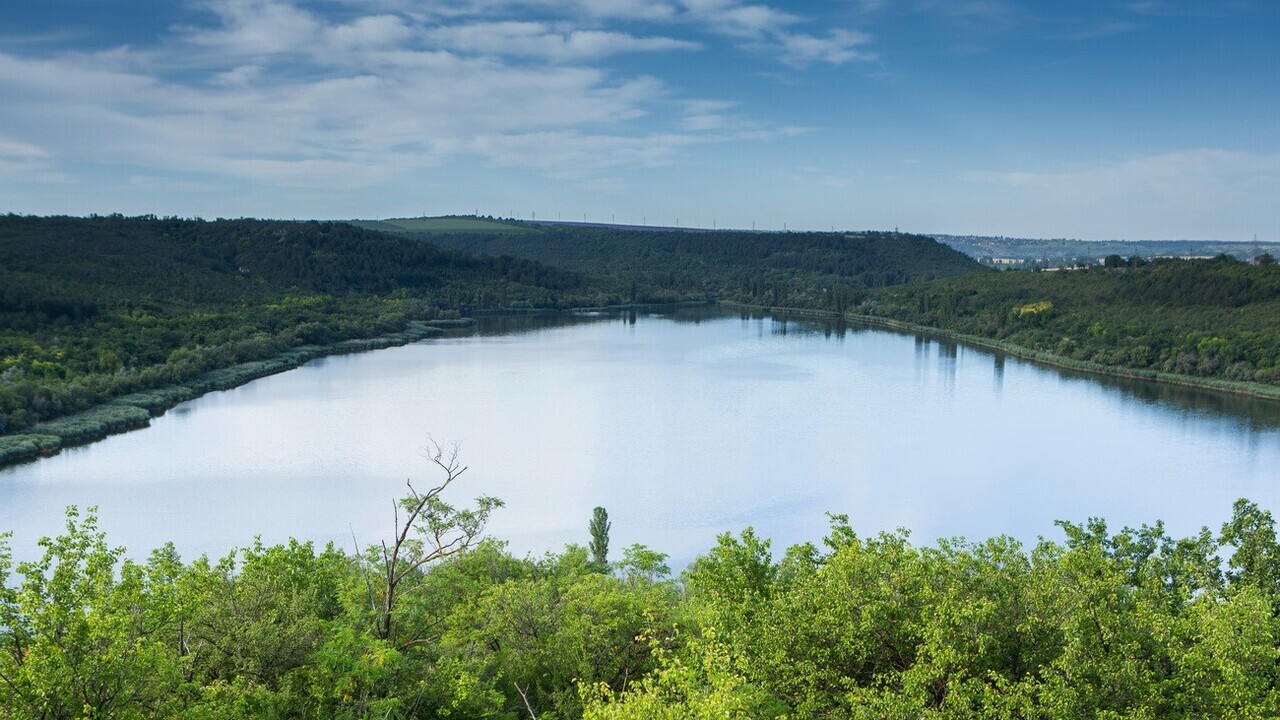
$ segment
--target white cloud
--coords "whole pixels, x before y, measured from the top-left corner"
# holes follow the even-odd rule
[[[819,62],[835,65],[839,65],[852,61],[870,61],[876,58],[875,53],[860,49],[871,41],[870,35],[855,31],[835,29],[823,37],[803,34],[783,34],[778,37],[782,48],[781,58],[785,63],[794,67],[803,67]]]
[[[314,48],[324,26],[315,16],[288,3],[269,0],[211,0],[205,6],[220,18],[223,27],[213,30],[198,28],[185,28],[188,42],[211,47],[228,56],[256,56],[304,52]]]
[[[89,162],[222,175],[281,185],[357,187],[382,182],[411,168],[430,167],[459,156],[479,154],[488,162],[509,161],[491,152],[505,135],[548,138],[598,151],[592,135],[606,137],[611,148],[628,132],[636,145],[644,145],[653,133],[628,127],[668,94],[664,83],[650,77],[617,79],[592,68],[548,66],[517,67],[486,58],[463,58],[447,52],[391,51],[370,57],[368,70],[313,79],[264,76],[257,66],[240,66],[214,74],[210,85],[184,85],[137,73],[103,70],[82,56],[35,62],[0,54],[0,92],[16,100],[5,112],[8,123],[23,130],[23,141],[6,141],[5,168],[12,172],[18,159],[31,167],[40,144],[57,147],[69,158]],[[545,147],[565,167],[581,152],[574,147]],[[585,169],[618,166],[608,161],[582,164]],[[538,170],[548,165],[541,161],[527,165]]]
[[[676,4],[664,0],[439,0],[429,3],[423,3],[416,0],[403,0],[397,3],[393,0],[390,4],[407,13],[412,13],[422,17],[446,18],[508,16],[514,13],[538,11],[563,17],[587,18],[597,20],[609,19],[659,21],[671,19],[677,12]],[[355,0],[355,4],[360,4],[364,0]]]
[[[241,65],[227,71],[215,74],[212,79],[214,84],[229,87],[247,87],[262,76],[263,67],[259,65]]]
[[[599,58],[611,55],[632,52],[655,52],[700,49],[700,44],[666,37],[638,37],[624,33],[589,30],[573,30],[561,32],[548,23],[509,21],[440,26],[427,31],[426,38],[431,44],[457,52],[472,54],[542,58],[556,62],[565,62]]]
[[[379,48],[398,44],[407,40],[413,36],[414,32],[400,17],[389,15],[364,16],[351,23],[326,28],[326,34],[333,45],[345,49]]]
[[[79,164],[125,167],[129,175],[176,174],[194,178],[232,178],[271,186],[353,188],[386,183],[409,172],[463,159],[531,169],[555,177],[597,181],[613,169],[671,161],[679,150],[699,143],[764,140],[793,133],[737,117],[728,103],[684,98],[660,79],[640,74],[619,74],[587,63],[619,53],[693,51],[702,45],[688,39],[620,31],[603,21],[641,18],[666,24],[686,35],[696,28],[766,46],[792,65],[862,59],[866,35],[838,30],[820,37],[786,30],[801,19],[765,5],[728,0],[447,0],[428,6],[396,0],[355,4],[334,18],[290,0],[203,0],[214,21],[206,26],[183,25],[149,48],[121,47],[97,53],[47,53],[38,58],[0,53],[0,119],[11,137],[0,146],[0,169],[8,176]],[[516,20],[488,17],[515,7],[544,9],[549,18]],[[555,16],[591,6],[581,17],[556,20]]]
[[[739,37],[756,38],[781,32],[787,27],[801,21],[800,17],[760,4],[741,4],[733,0],[683,0],[688,15],[701,24],[710,32]]]
[[[1058,222],[1066,235],[1073,232],[1081,236],[1108,237],[1103,227],[1111,228],[1109,236],[1134,238],[1153,237],[1184,238],[1210,236],[1224,227],[1241,239],[1255,232],[1276,235],[1280,218],[1274,210],[1274,199],[1280,196],[1280,154],[1263,154],[1215,149],[1198,149],[1087,165],[1055,172],[1005,171],[968,173],[967,178],[978,183],[1005,188],[1019,213]],[[1272,217],[1272,227],[1249,229],[1242,218]]]
[[[25,142],[10,140],[0,137],[0,159],[11,161],[29,161],[47,158],[48,153],[38,146]]]

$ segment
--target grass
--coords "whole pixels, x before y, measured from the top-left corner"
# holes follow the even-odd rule
[[[394,233],[469,232],[500,233],[529,233],[535,231],[512,221],[495,220],[477,217],[459,216],[441,216],[443,217],[403,218],[370,221],[352,221],[352,224],[368,229]]]

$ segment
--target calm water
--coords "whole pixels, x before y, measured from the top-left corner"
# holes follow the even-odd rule
[[[563,321],[489,320],[488,332],[358,355],[334,357],[177,407],[144,429],[0,473],[0,528],[13,530],[15,556],[31,557],[38,537],[60,529],[65,504],[97,505],[110,540],[139,555],[171,538],[187,556],[292,536],[341,544],[368,543],[390,534],[391,502],[410,480],[423,489],[439,478],[423,455],[427,437],[458,442],[469,470],[451,492],[457,502],[484,492],[506,500],[491,529],[519,553],[540,553],[585,540],[592,506],[607,506],[613,523],[613,548],[643,541],[681,564],[713,544],[716,533],[752,525],[780,546],[824,535],[827,511],[847,513],[860,533],[907,526],[919,542],[960,534],[976,539],[1006,532],[1030,543],[1039,535],[1059,538],[1052,521],[1103,515],[1116,526],[1164,519],[1175,536],[1223,523],[1238,496],[1280,508],[1280,415],[1275,404],[1200,392],[1075,377],[983,351],[901,334],[773,319],[704,313]]]

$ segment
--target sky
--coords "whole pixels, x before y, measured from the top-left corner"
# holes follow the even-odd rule
[[[9,3],[0,17],[0,212],[345,219],[452,214],[769,230],[890,229],[919,232],[1058,238],[1280,240],[1280,2],[1269,0],[355,0],[44,0]]]

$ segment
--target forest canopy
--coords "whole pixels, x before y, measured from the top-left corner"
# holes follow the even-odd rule
[[[433,557],[430,542],[395,557],[378,546],[361,553],[296,541],[270,546],[257,542],[218,558],[182,559],[170,544],[137,561],[109,543],[92,512],[69,509],[64,533],[43,542],[43,556],[16,564],[0,539],[0,718],[561,718],[1062,718],[1100,717],[1207,718],[1274,717],[1280,714],[1280,550],[1271,514],[1242,499],[1220,529],[1172,539],[1160,523],[1115,531],[1100,519],[1059,523],[1058,538],[1027,547],[1008,537],[914,545],[906,531],[861,535],[845,516],[833,516],[826,537],[781,550],[749,528],[723,536],[675,576],[659,551],[636,544],[603,566],[580,544],[540,557],[514,557],[499,540],[481,540]],[[437,494],[423,528],[482,530],[487,498],[471,509],[447,506]],[[384,577],[399,576],[394,607]]]

